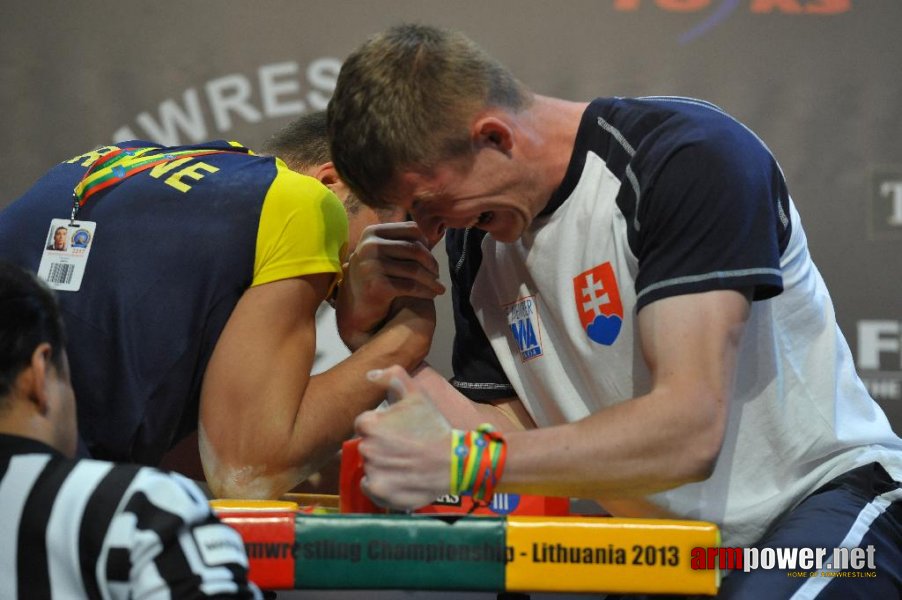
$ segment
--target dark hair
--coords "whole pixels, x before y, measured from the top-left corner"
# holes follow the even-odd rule
[[[264,153],[274,155],[282,159],[291,169],[299,171],[322,164],[330,160],[329,145],[327,135],[327,124],[325,111],[318,111],[303,115],[294,120],[264,143],[262,149]]]
[[[330,151],[327,133],[327,120],[325,110],[302,115],[294,120],[267,140],[262,147],[262,152],[281,158],[289,168],[295,171],[302,172],[330,161]],[[340,199],[349,215],[355,215],[361,208],[361,201],[352,193]]]
[[[65,343],[65,331],[54,294],[32,274],[8,262],[0,261],[0,399],[10,392],[19,373],[29,365],[34,351],[41,343],[49,343],[51,347],[51,359],[57,368],[63,369],[63,350]]]
[[[531,104],[533,96],[506,68],[460,32],[415,24],[406,24],[393,27],[370,38],[349,56],[342,66],[327,111],[332,160],[345,183],[365,202],[373,206],[390,204],[382,197],[400,170],[429,171],[442,161],[467,156],[472,150],[469,134],[470,120],[485,107],[498,107],[518,112]]]

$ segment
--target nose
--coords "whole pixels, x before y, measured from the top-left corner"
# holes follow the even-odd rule
[[[414,213],[410,216],[417,224],[426,239],[430,249],[434,247],[443,237],[446,229],[446,226],[441,218],[436,216],[427,216],[420,214]]]
[[[446,226],[442,223],[440,223],[435,227],[425,230],[424,233],[427,239],[428,246],[431,250],[443,237],[446,229]]]

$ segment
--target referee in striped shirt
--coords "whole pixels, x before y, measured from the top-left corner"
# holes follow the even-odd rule
[[[53,295],[31,275],[7,263],[0,263],[0,598],[36,600],[47,598],[260,598],[260,592],[247,578],[247,559],[240,535],[214,517],[202,492],[186,478],[147,467],[115,464],[86,459],[74,460],[77,441],[75,400],[69,377],[62,322]]]

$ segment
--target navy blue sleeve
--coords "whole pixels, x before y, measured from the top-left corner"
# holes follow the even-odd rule
[[[788,195],[782,174],[772,155],[754,134],[724,115],[708,123],[705,133],[689,143],[679,145],[667,155],[647,156],[646,173],[651,173],[637,209],[637,222],[630,232],[639,261],[639,271],[636,283],[637,310],[656,300],[671,296],[724,289],[751,289],[753,300],[763,300],[779,294],[783,288],[779,259],[789,240]]]
[[[446,232],[445,240],[452,286],[452,301],[455,325],[452,359],[454,376],[451,381],[452,385],[471,400],[485,402],[513,396],[515,392],[504,372],[476,316],[470,301],[471,290],[481,263],[481,243],[486,233],[477,229],[451,229]]]

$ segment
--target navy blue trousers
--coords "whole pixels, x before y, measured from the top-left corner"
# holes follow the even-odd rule
[[[787,514],[780,518],[765,536],[755,544],[754,548],[826,548],[832,554],[832,548],[873,548],[874,569],[821,569],[815,577],[792,576],[785,570],[771,570],[733,571],[723,580],[718,597],[733,600],[786,599],[869,599],[888,600],[902,598],[902,484],[893,480],[879,463],[871,463],[843,474],[818,489]],[[829,570],[837,575],[824,576],[819,573]],[[865,573],[873,573],[874,577],[860,577]]]

